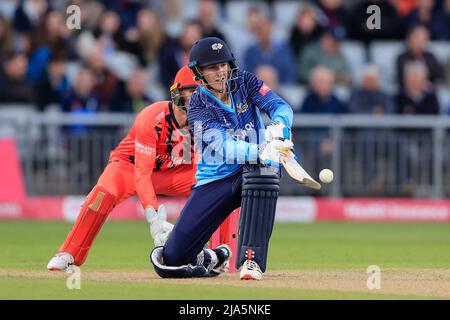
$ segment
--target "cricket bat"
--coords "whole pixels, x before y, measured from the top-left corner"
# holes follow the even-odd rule
[[[307,187],[311,188],[315,190],[321,190],[321,185],[312,178],[301,166],[291,155],[286,154],[281,157],[281,162],[288,173],[294,180],[303,185]]]

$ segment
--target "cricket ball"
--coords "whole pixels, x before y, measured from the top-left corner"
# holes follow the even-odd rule
[[[319,176],[320,180],[324,183],[328,183],[332,182],[334,177],[333,172],[329,169],[324,169],[320,171]]]

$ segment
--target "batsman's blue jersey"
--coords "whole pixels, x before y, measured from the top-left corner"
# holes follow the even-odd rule
[[[229,95],[229,106],[223,103],[202,86],[199,86],[192,96],[189,104],[188,121],[194,136],[197,152],[201,152],[201,158],[198,164],[196,176],[197,182],[196,187],[230,176],[242,169],[242,163],[247,162],[256,163],[258,156],[258,144],[264,141],[263,131],[264,125],[259,110],[266,112],[272,121],[279,121],[289,128],[292,126],[293,114],[292,108],[282,99],[253,74],[245,71],[238,71],[235,87]]]

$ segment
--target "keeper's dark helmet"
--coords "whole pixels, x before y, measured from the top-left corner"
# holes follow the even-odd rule
[[[203,38],[196,42],[192,47],[190,51],[189,67],[193,70],[194,74],[201,80],[201,75],[198,69],[209,65],[227,62],[230,64],[231,69],[237,69],[237,66],[235,62],[235,58],[233,54],[226,43],[222,40],[216,37],[206,37],[208,38]]]

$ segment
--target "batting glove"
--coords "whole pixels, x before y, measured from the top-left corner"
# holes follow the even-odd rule
[[[269,142],[273,141],[274,140],[280,140],[282,141],[287,140],[291,140],[291,132],[289,128],[287,127],[282,123],[278,121],[274,121],[266,128],[265,133],[265,140]]]
[[[262,143],[259,147],[259,158],[261,162],[264,166],[273,166],[277,167],[281,166],[281,157],[286,155],[293,156],[291,149],[293,148],[293,143],[289,140],[279,141],[281,140],[272,140],[274,141]]]
[[[172,223],[167,222],[167,211],[164,205],[160,205],[157,213],[152,206],[148,206],[145,211],[146,218],[150,225],[150,233],[153,240],[156,246],[163,246],[166,242],[174,226]]]

